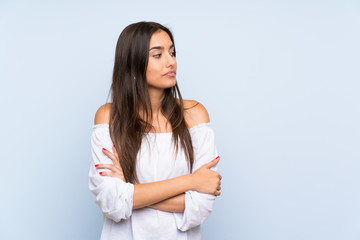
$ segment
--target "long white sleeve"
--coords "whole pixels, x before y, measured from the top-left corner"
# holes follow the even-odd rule
[[[118,178],[98,175],[100,171],[108,171],[105,169],[98,170],[94,165],[99,163],[106,164],[112,164],[112,160],[110,159],[103,153],[102,148],[104,148],[111,151],[113,144],[109,132],[108,124],[99,124],[94,126],[91,138],[92,160],[89,173],[89,189],[93,192],[96,197],[96,202],[105,216],[113,221],[118,222],[123,219],[127,219],[132,215],[133,201],[133,196],[134,188],[133,184],[127,183]]]
[[[182,231],[186,231],[190,229],[198,226],[203,223],[212,211],[214,203],[216,196],[210,194],[206,194],[200,193],[196,191],[187,191],[185,194],[185,209],[183,214],[176,214],[176,222],[178,229]],[[193,172],[195,171],[203,165],[209,162],[218,156],[217,147],[216,149],[214,132],[210,126],[210,123],[205,123],[195,127],[189,130],[191,135],[194,149],[194,161]],[[217,165],[211,169],[216,171]]]

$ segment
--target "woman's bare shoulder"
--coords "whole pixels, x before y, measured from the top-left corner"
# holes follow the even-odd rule
[[[184,114],[185,120],[188,126],[188,128],[191,128],[197,125],[210,122],[209,115],[205,107],[200,103],[194,100],[183,100],[184,104]]]
[[[97,111],[95,115],[95,121],[94,119],[95,124],[109,124],[110,120],[111,110],[111,103],[107,103],[103,105],[102,105]]]

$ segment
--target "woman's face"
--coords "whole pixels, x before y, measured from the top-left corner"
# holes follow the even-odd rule
[[[149,56],[147,68],[146,73],[146,77],[149,89],[163,89],[173,87],[176,83],[176,73],[177,65],[174,46],[168,34],[162,30],[154,32],[150,40],[149,49]]]

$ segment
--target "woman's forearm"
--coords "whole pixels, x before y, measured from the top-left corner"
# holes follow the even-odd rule
[[[165,200],[181,194],[189,190],[193,190],[193,183],[192,179],[191,174],[187,174],[182,176],[162,181],[149,183],[139,184],[134,184],[133,205],[133,209],[141,208],[158,203]],[[176,198],[174,201],[178,201],[180,199]],[[171,199],[171,204],[174,203]],[[159,205],[164,207],[164,204]]]
[[[219,157],[217,158],[203,165],[193,173],[170,179],[156,182],[140,184],[134,184],[133,201],[133,209],[136,209],[149,206],[181,194],[189,190],[194,190],[203,193],[213,194],[217,196],[220,195],[220,184],[221,176],[216,172],[210,169],[218,163]],[[103,153],[109,157],[113,162],[113,164],[96,164],[95,167],[99,169],[108,169],[111,171],[99,172],[100,175],[108,177],[115,177],[119,178],[123,181],[125,181],[122,169],[118,161],[116,150],[114,146],[113,147],[114,154],[104,148],[103,149]],[[167,201],[158,206],[166,208],[166,209],[174,207],[174,205],[168,206],[174,202]],[[182,210],[177,208],[179,206],[176,206],[177,210]],[[182,202],[180,205],[183,206]]]
[[[185,193],[183,193],[178,195],[162,201],[148,206],[148,207],[159,210],[169,212],[177,212],[181,213],[184,212],[185,208]]]

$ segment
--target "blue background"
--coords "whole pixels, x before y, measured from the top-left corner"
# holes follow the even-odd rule
[[[219,167],[223,177],[222,196],[217,199],[214,211],[203,225],[203,239],[285,240],[310,239],[345,240],[360,239],[360,149],[360,69],[360,2],[355,0],[313,1],[158,1],[37,1],[0,1],[0,22],[1,170],[0,239],[99,239],[102,223],[102,216],[87,186],[87,177],[90,161],[90,139],[95,111],[107,101],[111,80],[116,41],[123,28],[131,23],[144,20],[160,22],[173,30],[177,49],[178,69],[177,79],[184,98],[200,101],[209,111],[221,158]]]

